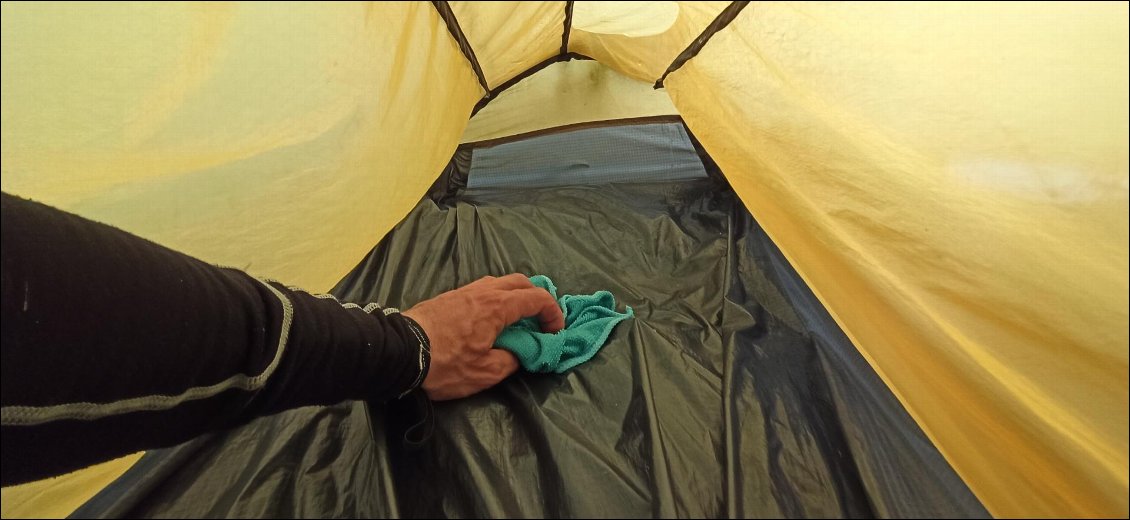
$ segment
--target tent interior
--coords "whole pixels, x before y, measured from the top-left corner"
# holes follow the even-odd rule
[[[2,491],[3,516],[749,517],[866,517],[1127,516],[1128,510],[1128,47],[1126,3],[456,2],[293,3],[2,4],[2,187],[196,256],[358,303],[378,302],[402,308],[490,273],[548,274],[565,294],[607,289],[636,311],[593,360],[564,375],[519,374],[483,394],[451,403],[349,403],[293,410],[199,439]]]

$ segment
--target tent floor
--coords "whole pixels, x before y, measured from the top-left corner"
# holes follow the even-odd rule
[[[913,516],[983,517],[988,515],[843,334],[724,182],[716,176],[691,181],[531,188],[463,188],[423,200],[334,291],[343,301],[376,302],[401,308],[480,277],[515,272],[550,275],[562,294],[609,290],[637,316],[617,327],[604,349],[593,360],[564,375],[520,374],[473,398],[434,405],[435,435],[420,449],[406,449],[402,443],[407,407],[351,403],[290,411],[174,448],[150,452],[136,467],[77,512],[77,516],[210,516],[598,517],[741,516],[836,517]]]

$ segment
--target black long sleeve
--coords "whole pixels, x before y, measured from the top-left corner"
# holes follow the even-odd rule
[[[327,295],[314,295],[232,269],[218,268],[114,228],[4,193],[2,199],[2,345],[0,389],[3,486],[67,472],[140,450],[174,445],[206,432],[232,427],[256,417],[299,406],[336,403],[348,399],[387,400],[416,388],[426,376],[429,352],[427,339],[418,325],[391,307],[346,305]]]

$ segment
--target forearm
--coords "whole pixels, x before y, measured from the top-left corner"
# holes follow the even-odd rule
[[[237,270],[217,268],[119,230],[4,194],[2,224],[3,303],[2,388],[3,485],[7,485],[72,470],[133,451],[173,445],[209,431],[231,427],[256,417],[299,406],[334,403],[347,399],[389,399],[418,386],[426,373],[427,339],[409,319],[373,305],[363,308],[293,290],[277,283],[258,280]]]

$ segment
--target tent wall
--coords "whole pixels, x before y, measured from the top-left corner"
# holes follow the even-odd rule
[[[433,6],[427,3],[300,3],[281,6],[250,2],[231,4],[3,4],[2,147],[3,189],[108,223],[211,262],[233,265],[319,291],[331,287],[410,209],[450,157],[474,104],[484,93]]]
[[[995,516],[1125,516],[1127,512],[1127,268],[1128,234],[1127,113],[1127,4],[753,4],[665,83],[679,111],[730,180],[739,196],[980,499]]]
[[[62,518],[67,516],[92,498],[96,496],[128,470],[145,454],[135,453],[63,476],[0,489],[0,518]]]

